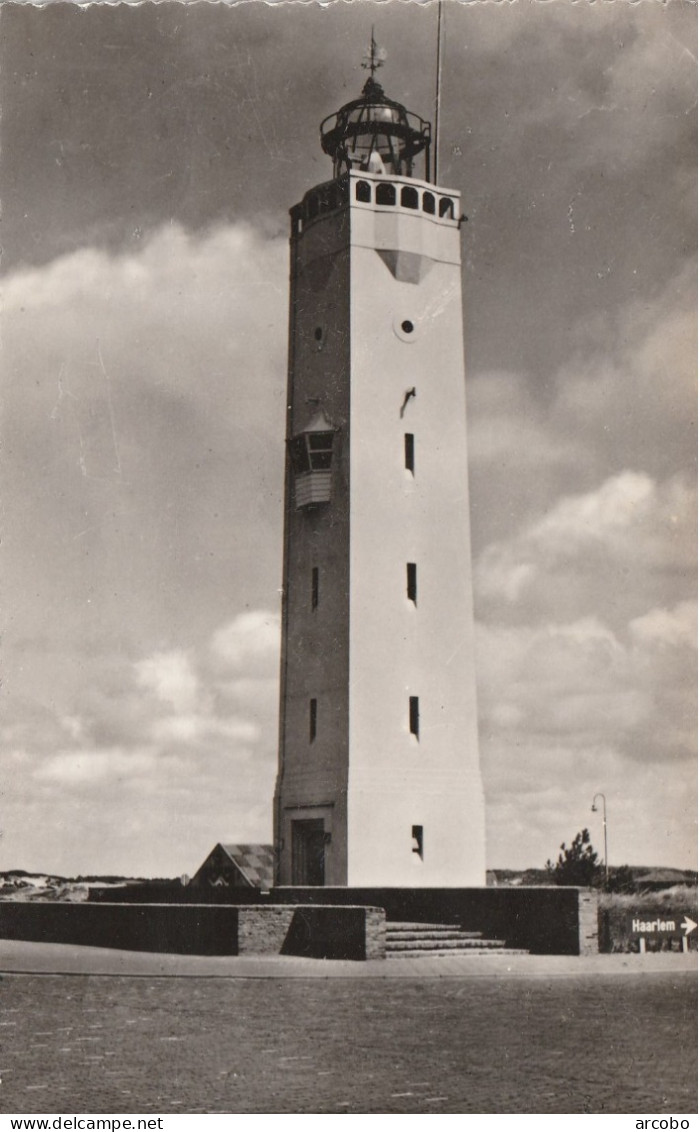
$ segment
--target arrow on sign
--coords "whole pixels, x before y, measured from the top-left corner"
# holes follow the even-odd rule
[[[686,915],[681,925],[681,927],[684,932],[686,937],[695,930],[698,926],[696,922]]]

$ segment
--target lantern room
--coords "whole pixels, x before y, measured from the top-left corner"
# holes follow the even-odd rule
[[[334,177],[338,179],[351,170],[364,171],[377,175],[414,176],[414,161],[420,154],[424,155],[425,166],[424,179],[430,180],[430,152],[431,130],[430,123],[409,112],[399,103],[387,98],[381,86],[372,76],[366,81],[361,98],[348,103],[320,124],[322,149],[333,159]]]

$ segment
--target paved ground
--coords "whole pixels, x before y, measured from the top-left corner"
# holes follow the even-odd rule
[[[197,956],[125,951],[69,945],[0,940],[0,972],[14,973],[249,978],[300,978],[327,979],[491,977],[506,978],[526,976],[547,979],[592,973],[600,975],[697,971],[698,953],[683,954],[667,952],[635,954],[595,955],[587,957],[470,954],[461,956],[363,962],[318,960],[278,956]]]
[[[395,961],[379,964],[336,964],[299,960],[197,960],[186,978],[160,977],[187,957],[140,956],[108,951],[100,958],[104,968],[121,958],[132,973],[116,975],[5,974],[0,985],[1,1109],[7,1113],[424,1113],[695,1113],[696,1006],[693,956],[602,956],[589,960],[537,958]],[[42,945],[3,943],[0,968],[39,963]],[[44,964],[71,966],[55,947],[43,952]],[[95,961],[94,951],[79,950],[84,962]],[[149,963],[161,964],[157,972],[145,969]],[[372,970],[383,966],[385,978]]]

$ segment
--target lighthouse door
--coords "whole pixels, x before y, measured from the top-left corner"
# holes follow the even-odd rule
[[[325,882],[325,836],[323,819],[309,819],[292,821],[292,884],[300,886],[323,886]]]

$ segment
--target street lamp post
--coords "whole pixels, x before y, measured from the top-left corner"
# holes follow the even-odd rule
[[[604,860],[605,882],[606,890],[608,886],[609,875],[608,864],[607,829],[607,820],[606,799],[604,793],[595,793],[591,809],[593,813],[598,811],[596,804],[596,800],[602,798],[603,825],[604,841]]]

